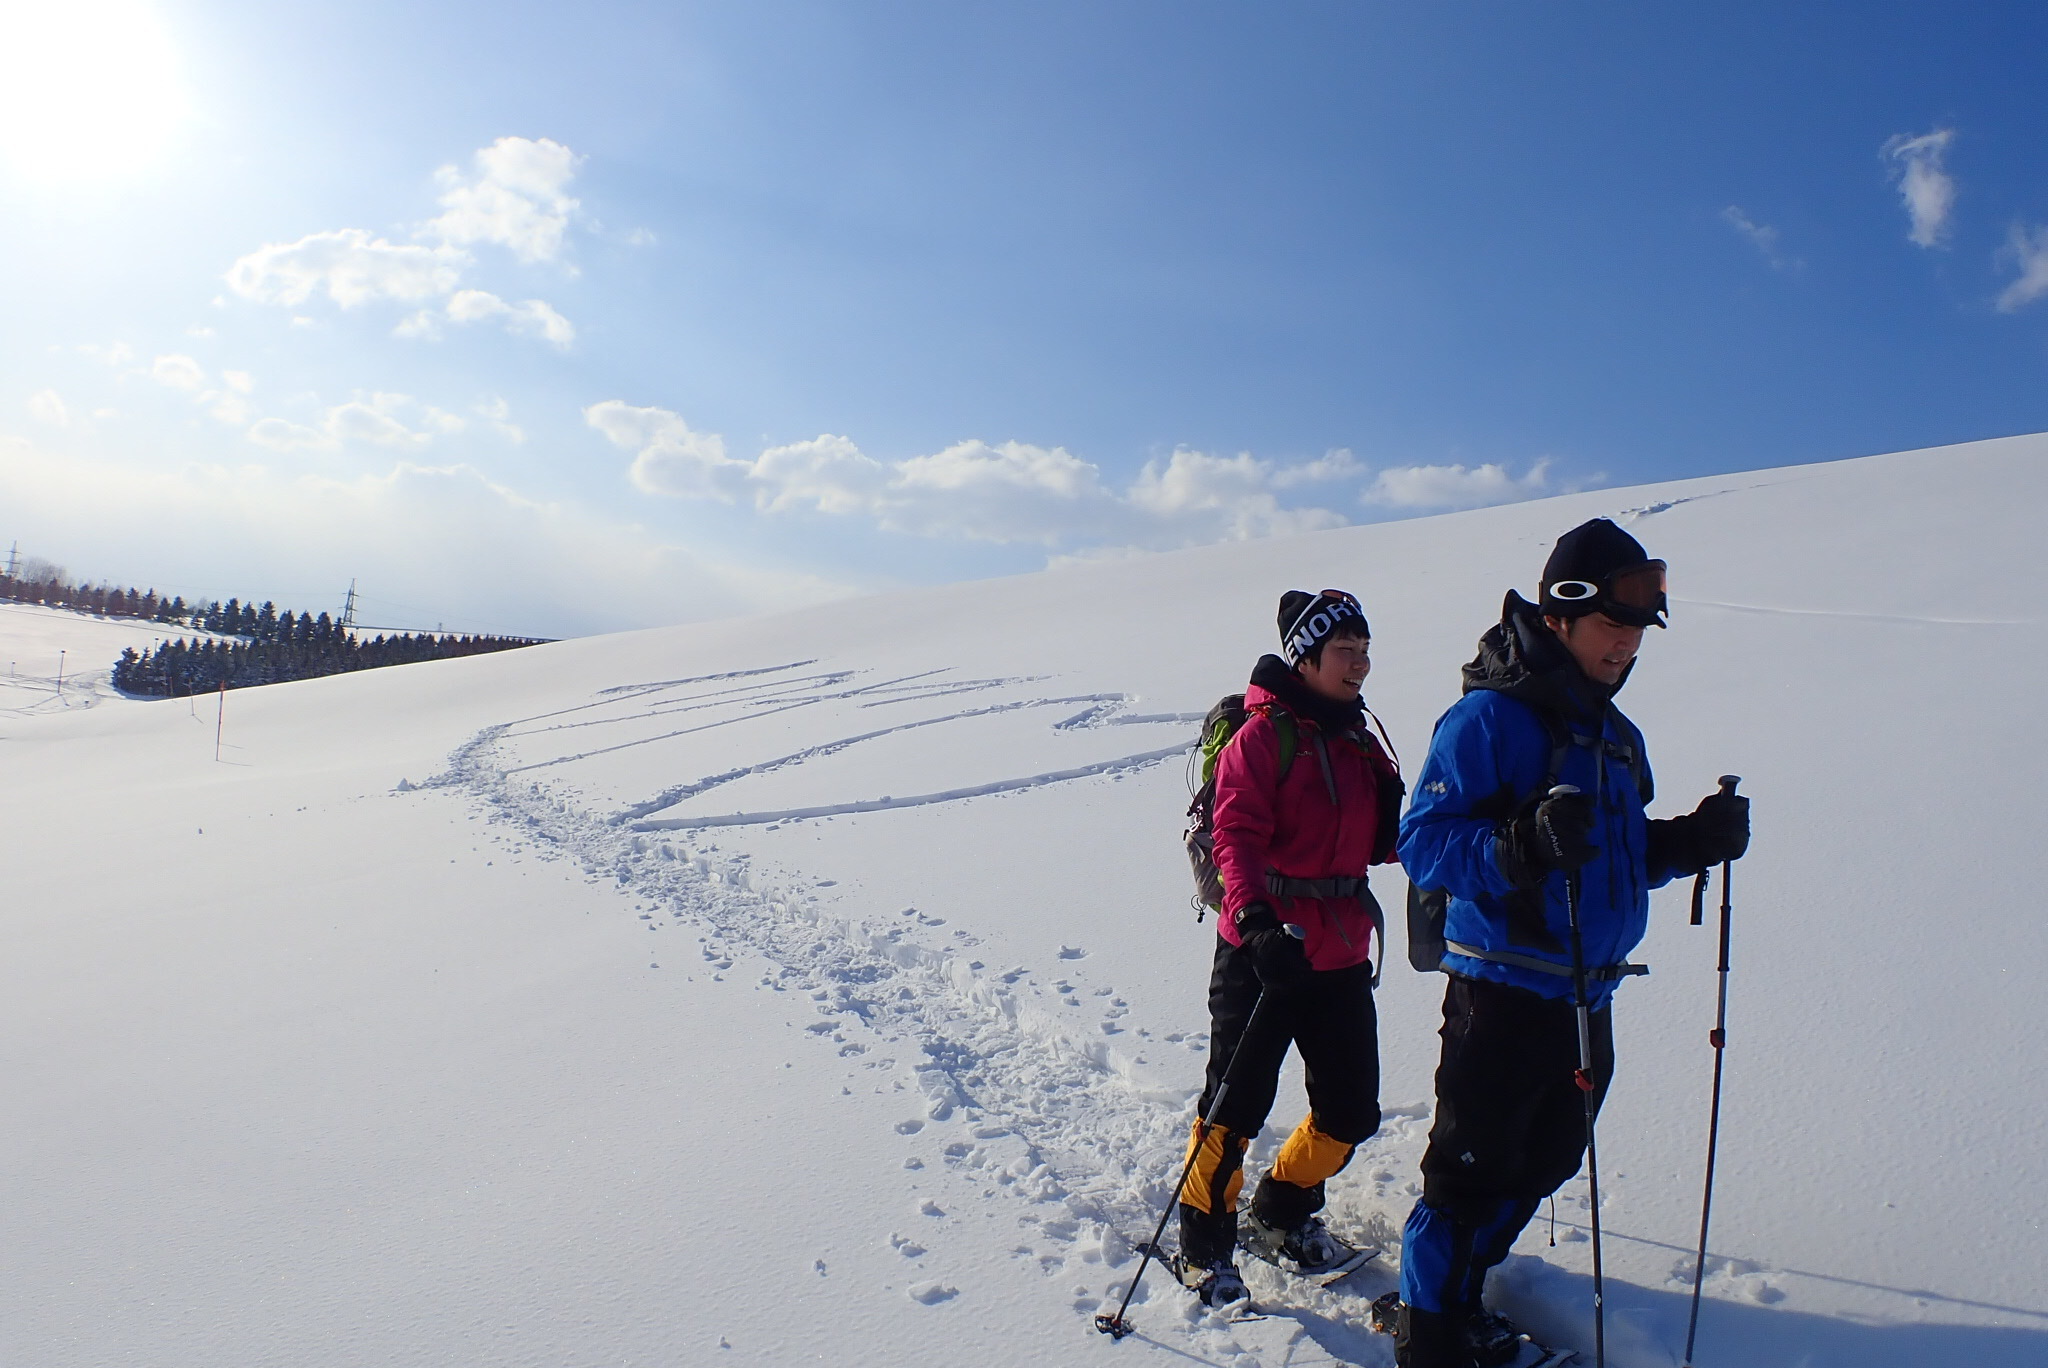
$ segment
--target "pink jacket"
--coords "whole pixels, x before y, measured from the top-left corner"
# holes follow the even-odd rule
[[[1247,903],[1264,900],[1274,907],[1280,919],[1306,928],[1305,953],[1313,969],[1342,969],[1368,959],[1373,920],[1361,898],[1273,897],[1267,890],[1268,871],[1303,880],[1366,874],[1369,865],[1394,861],[1392,819],[1381,822],[1382,794],[1398,809],[1398,772],[1378,740],[1363,730],[1347,736],[1324,736],[1312,719],[1290,713],[1297,739],[1291,764],[1281,777],[1279,736],[1268,710],[1282,707],[1275,694],[1253,682],[1246,691],[1247,721],[1218,757],[1213,821],[1214,857],[1225,887],[1219,933],[1234,944],[1241,944],[1234,914]]]

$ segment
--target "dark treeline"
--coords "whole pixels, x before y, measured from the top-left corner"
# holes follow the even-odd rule
[[[282,682],[379,667],[487,653],[535,644],[524,639],[426,634],[380,635],[366,642],[332,624],[326,614],[311,622],[302,613],[294,622],[293,635],[250,641],[178,640],[164,644],[146,656],[128,647],[112,670],[113,686],[130,694],[158,697],[178,696]]]
[[[75,584],[57,573],[44,578],[0,575],[0,600],[43,605],[104,616],[149,620],[167,625],[239,635],[245,610],[232,599],[235,627],[213,625],[226,622],[227,608],[215,602],[197,602],[188,606],[181,596],[161,598],[153,588],[141,595],[131,586],[124,590],[107,585]],[[252,606],[247,612],[252,620],[257,612]],[[214,622],[202,621],[210,615]]]
[[[318,616],[278,609],[273,603],[183,599],[105,585],[75,584],[59,571],[45,576],[0,576],[0,600],[42,605],[115,618],[137,619],[234,640],[176,639],[145,655],[129,647],[113,668],[112,684],[128,694],[164,697],[289,681],[370,668],[493,652],[536,643],[532,639],[444,634],[399,634],[364,640],[322,611]]]

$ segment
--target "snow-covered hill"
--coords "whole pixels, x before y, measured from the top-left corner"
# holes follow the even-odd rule
[[[1755,803],[1756,843],[1738,868],[1728,1087],[1701,1365],[2030,1365],[2048,1361],[2047,1072],[2033,1038],[2048,938],[2033,871],[2047,727],[2027,688],[2045,666],[2034,526],[2048,506],[2048,437],[1632,489],[1110,564],[230,694],[220,763],[210,709],[149,702],[0,720],[9,856],[0,966],[2,1362],[28,1364],[702,1364],[1391,1363],[1363,1316],[1387,1269],[1320,1292],[1251,1268],[1268,1320],[1213,1323],[1154,1271],[1121,1345],[1092,1331],[1168,1188],[1203,1059],[1209,927],[1194,923],[1178,841],[1191,722],[1270,646],[1279,591],[1341,584],[1365,599],[1378,661],[1367,692],[1411,768],[1507,587],[1529,590],[1552,538],[1589,515],[1616,515],[1672,567],[1674,613],[1620,700],[1648,734],[1664,816],[1738,772]],[[1617,1009],[1621,1073],[1602,1127],[1611,1363],[1676,1364],[1683,1344],[1711,1062],[1715,946],[1672,888]],[[1385,1237],[1407,1211],[1428,1116],[1440,984],[1395,957],[1381,996],[1388,1126],[1333,1184],[1333,1221]],[[1505,1308],[1550,1336],[1589,1332],[1583,1183],[1561,1193],[1555,1248],[1539,1220],[1499,1280]]]
[[[143,620],[104,617],[14,602],[0,602],[0,667],[0,714],[29,714],[86,708],[115,696],[110,681],[111,667],[126,647],[145,654],[164,640],[180,637],[194,642],[220,638]]]

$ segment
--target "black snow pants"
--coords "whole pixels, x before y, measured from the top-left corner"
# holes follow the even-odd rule
[[[1262,990],[1250,955],[1218,936],[1209,991],[1211,1031],[1207,1077],[1198,1115],[1206,1115],[1230,1067],[1231,1087],[1181,1199],[1182,1252],[1200,1264],[1229,1256],[1236,1240],[1236,1214],[1244,1149],[1263,1127],[1277,1096],[1279,1075],[1291,1046],[1301,1054],[1310,1112],[1286,1143],[1255,1198],[1262,1217],[1282,1226],[1296,1225],[1323,1206],[1323,1180],[1347,1163],[1353,1147],[1375,1133],[1380,1124],[1377,1024],[1370,963],[1311,974],[1304,983],[1270,995],[1255,1032],[1248,1030]]]
[[[1575,1082],[1579,1059],[1576,1008],[1570,999],[1546,998],[1520,988],[1451,975],[1446,990],[1435,1118],[1422,1164],[1425,1188],[1404,1229],[1402,1296],[1409,1324],[1404,1326],[1403,1361],[1421,1368],[1464,1362],[1456,1345],[1463,1316],[1480,1307],[1484,1278],[1503,1260],[1542,1200],[1578,1172],[1586,1149],[1585,1094]],[[1595,1110],[1604,1101],[1614,1063],[1611,1010],[1603,1008],[1590,1014]]]

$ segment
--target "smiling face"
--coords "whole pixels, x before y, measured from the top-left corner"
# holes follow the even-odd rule
[[[1564,644],[1584,673],[1595,682],[1610,686],[1617,684],[1640,649],[1646,629],[1617,622],[1602,613],[1595,612],[1569,619],[1546,615],[1544,621]]]
[[[1362,682],[1370,671],[1369,638],[1353,634],[1341,634],[1325,640],[1314,657],[1304,657],[1295,668],[1312,692],[1341,703],[1353,702],[1360,697]]]

